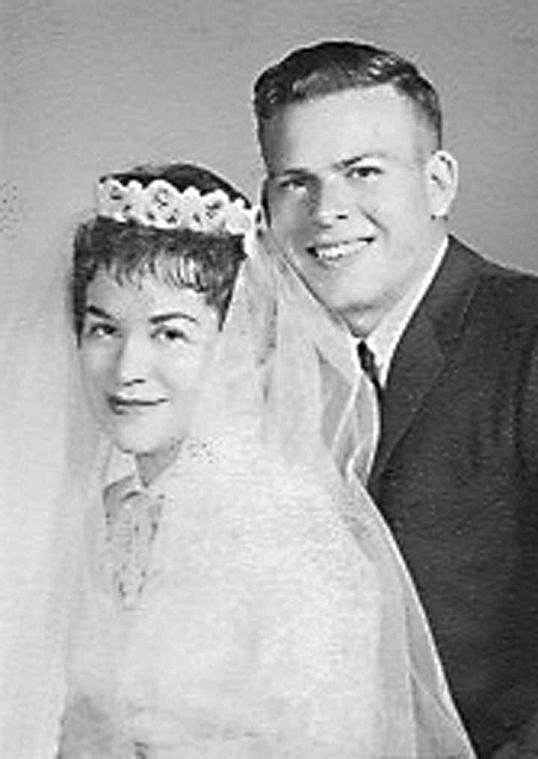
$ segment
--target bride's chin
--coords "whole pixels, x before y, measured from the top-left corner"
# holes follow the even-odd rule
[[[103,430],[111,440],[116,447],[124,453],[129,454],[151,456],[162,448],[169,446],[171,436],[164,431],[153,428],[146,424],[141,424],[139,420],[120,419],[122,420],[113,419],[103,426]]]

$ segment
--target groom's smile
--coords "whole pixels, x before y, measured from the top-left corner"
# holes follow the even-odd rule
[[[349,263],[351,259],[362,254],[375,239],[372,235],[371,237],[358,237],[337,241],[321,240],[307,246],[306,252],[315,258],[323,264],[330,265],[337,265],[341,263]]]

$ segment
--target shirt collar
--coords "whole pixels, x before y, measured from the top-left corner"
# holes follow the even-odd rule
[[[391,361],[399,341],[420,302],[426,293],[440,267],[448,248],[448,237],[445,237],[426,272],[416,284],[382,319],[366,339],[368,346],[375,356],[381,387],[385,386],[387,379]],[[354,342],[358,343],[360,339],[354,338]]]

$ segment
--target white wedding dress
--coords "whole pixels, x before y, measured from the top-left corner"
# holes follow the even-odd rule
[[[234,434],[206,444],[186,442],[178,461],[145,491],[138,519],[124,516],[135,508],[127,494],[137,487],[130,476],[108,491],[115,507],[106,524],[104,509],[95,510],[84,586],[85,591],[71,654],[69,672],[70,691],[61,750],[62,759],[110,759],[139,756],[186,759],[197,757],[380,757],[378,740],[385,732],[379,652],[381,601],[378,574],[337,511],[328,493],[305,470],[289,468],[236,430]],[[155,519],[155,504],[161,513],[155,536],[143,526]]]

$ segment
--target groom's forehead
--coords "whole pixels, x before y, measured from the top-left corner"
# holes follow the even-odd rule
[[[428,128],[412,101],[389,84],[370,87],[356,87],[281,106],[271,117],[260,123],[259,136],[261,149],[269,177],[289,168],[290,158],[294,169],[300,170],[313,163],[324,162],[324,157],[330,163],[347,162],[378,151],[401,154],[402,150],[415,152],[417,140],[428,133],[427,142],[431,142]],[[427,129],[417,129],[421,125]]]

